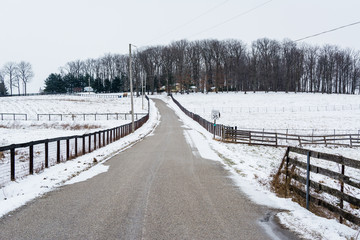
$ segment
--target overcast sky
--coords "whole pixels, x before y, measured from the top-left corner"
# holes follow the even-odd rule
[[[163,45],[182,39],[194,40],[211,38],[220,40],[232,38],[241,40],[250,45],[253,40],[265,37],[282,41],[286,38],[294,40],[351,23],[360,21],[360,0],[226,0],[134,0],[130,1],[120,0],[0,0],[0,68],[8,61],[18,62],[22,60],[30,62],[35,73],[35,77],[28,86],[29,92],[36,92],[44,85],[44,81],[50,73],[59,72],[59,67],[64,66],[66,62],[75,60],[100,57],[107,53],[127,54],[129,42],[138,46]],[[303,41],[319,45],[334,44],[344,48],[351,48],[360,51],[360,24]]]

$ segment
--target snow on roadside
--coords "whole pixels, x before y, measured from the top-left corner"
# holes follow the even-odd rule
[[[256,203],[277,209],[283,210],[276,215],[282,224],[307,239],[350,239],[356,237],[357,231],[351,228],[339,223],[335,220],[331,220],[319,217],[303,208],[298,204],[288,199],[276,197],[275,193],[271,192],[268,183],[271,175],[275,169],[277,169],[284,154],[285,150],[281,148],[228,144],[216,141],[212,139],[212,135],[204,129],[197,123],[183,113],[169,97],[163,98],[176,113],[186,126],[193,130],[185,130],[187,135],[189,135],[199,152],[208,151],[204,153],[213,160],[218,160],[218,157],[212,158],[208,148],[202,147],[206,144],[210,146],[213,152],[214,152],[223,159],[221,161],[228,170],[232,173],[232,177],[236,185]]]
[[[22,206],[28,202],[46,193],[66,184],[71,184],[85,180],[95,176],[108,170],[108,166],[103,165],[106,161],[116,154],[130,147],[138,141],[152,133],[160,121],[160,115],[152,100],[150,103],[151,108],[149,120],[140,128],[132,134],[129,135],[117,141],[83,156],[79,157],[67,162],[61,163],[49,168],[38,174],[31,175],[6,184],[0,190],[0,217]]]

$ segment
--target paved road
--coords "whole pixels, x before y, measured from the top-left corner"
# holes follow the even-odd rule
[[[259,220],[263,219],[269,210],[252,204],[233,184],[227,173],[219,163],[201,158],[193,155],[192,150],[185,140],[182,127],[176,115],[161,101],[157,99],[156,103],[162,116],[161,123],[156,130],[154,135],[148,137],[131,148],[117,155],[107,162],[110,166],[109,171],[99,175],[87,181],[62,187],[32,202],[0,220],[0,239],[156,239],[271,239],[259,224]]]

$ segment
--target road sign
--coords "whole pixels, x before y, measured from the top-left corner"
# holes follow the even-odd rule
[[[213,120],[216,120],[220,118],[220,114],[219,110],[212,110],[211,115]]]

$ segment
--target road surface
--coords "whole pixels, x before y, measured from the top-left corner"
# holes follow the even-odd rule
[[[109,171],[86,181],[64,186],[33,201],[8,215],[0,220],[0,239],[136,239],[277,239],[287,239],[295,238],[292,234],[268,221],[272,210],[253,204],[233,183],[220,163],[195,156],[184,137],[182,125],[175,113],[160,100],[155,100],[161,115],[161,123],[152,135],[128,149],[110,159],[106,164],[110,165]]]

